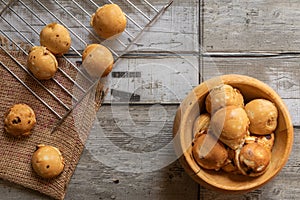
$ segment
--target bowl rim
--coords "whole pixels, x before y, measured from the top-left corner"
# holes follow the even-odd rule
[[[185,170],[187,171],[194,180],[204,186],[218,191],[229,192],[235,192],[241,193],[250,191],[258,188],[265,184],[275,177],[282,169],[286,164],[292,149],[294,133],[293,132],[293,127],[291,118],[287,108],[280,96],[270,87],[266,84],[259,80],[249,76],[234,74],[226,74],[228,75],[217,76],[201,83],[192,90],[182,102],[177,110],[173,126],[173,135],[174,137],[179,135],[178,139],[181,140],[175,143],[175,150],[178,156],[181,153],[180,161]],[[279,110],[281,111],[286,127],[285,129],[280,131],[287,131],[287,145],[284,152],[283,151],[282,164],[276,170],[272,171],[271,176],[267,179],[261,179],[250,184],[243,184],[239,187],[233,187],[220,184],[217,183],[208,178],[201,173],[202,168],[195,166],[189,165],[196,162],[191,158],[190,148],[191,144],[185,144],[184,134],[186,126],[180,124],[183,122],[186,123],[181,119],[188,119],[187,116],[192,110],[197,103],[198,105],[198,99],[203,96],[208,94],[209,90],[208,85],[210,86],[222,83],[223,84],[235,85],[236,84],[249,86],[254,87],[259,87],[260,90],[274,100],[274,102]]]

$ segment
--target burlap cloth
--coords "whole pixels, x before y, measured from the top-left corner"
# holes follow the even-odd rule
[[[99,83],[96,89],[88,94],[84,99],[66,119],[59,127],[55,133],[50,133],[53,126],[58,119],[48,108],[21,84],[0,64],[0,100],[1,104],[0,109],[0,136],[0,178],[19,184],[25,187],[33,189],[57,199],[63,199],[65,195],[67,186],[78,162],[84,147],[84,145],[95,117],[95,111],[99,108],[104,96],[104,84]],[[60,149],[65,160],[65,167],[63,173],[58,177],[52,180],[44,180],[37,176],[32,169],[31,164],[31,158],[37,144],[43,144],[52,145]],[[8,108],[17,103],[26,103],[34,109],[37,117],[37,123],[32,132],[31,136],[24,138],[14,138],[5,133],[3,127],[3,117]],[[48,104],[55,108],[60,115],[67,111],[42,88],[11,59],[0,48],[0,61],[10,68],[15,73],[40,96],[48,102]],[[70,107],[73,105],[72,98],[52,81],[46,81],[42,82]],[[77,71],[61,59],[59,59],[59,66],[67,72],[72,77],[83,85],[85,84],[78,75]],[[59,71],[55,77],[66,87],[79,97],[82,93],[68,80]],[[22,53],[11,51],[20,63],[26,66],[26,56]]]

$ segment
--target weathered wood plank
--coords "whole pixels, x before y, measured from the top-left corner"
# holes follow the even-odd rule
[[[8,182],[4,180],[0,179],[0,190],[3,199],[18,200],[16,199],[33,200],[49,200],[50,198],[36,191],[31,190],[20,186],[13,183]]]
[[[90,154],[86,151],[85,151],[72,179],[68,189],[66,199],[120,199],[130,199],[134,200],[147,199],[176,199],[180,200],[191,199],[197,199],[197,194],[198,186],[182,169],[178,162],[172,163],[167,167],[156,172],[135,174],[131,173],[123,173],[107,167],[99,162],[94,160]]]
[[[98,120],[95,124],[87,143],[86,148],[71,182],[66,199],[130,199],[134,200],[143,199],[197,199],[198,185],[183,171],[174,154],[173,145],[168,145],[172,140],[172,131],[173,120],[177,106],[160,106],[156,105],[138,106],[111,105],[113,106],[103,106],[97,114]],[[117,151],[113,150],[116,147]]]
[[[241,74],[251,76],[260,80],[267,84],[277,92],[283,99],[287,105],[291,114],[293,121],[295,125],[300,125],[300,113],[299,109],[300,105],[300,72],[299,67],[300,57],[255,57],[251,58],[239,57],[203,57],[203,75],[205,80],[215,76],[226,74]]]
[[[291,200],[298,199],[300,195],[300,188],[296,186],[299,184],[299,176],[300,168],[299,164],[300,160],[300,150],[299,146],[300,136],[300,129],[298,128],[294,130],[295,137],[294,138],[294,143],[293,150],[291,154],[290,158],[286,165],[278,175],[271,181],[261,188],[252,192],[242,195],[231,195],[221,194],[201,187],[200,192],[200,200],[212,199],[217,200],[229,200],[252,199],[280,199]]]
[[[208,1],[204,0],[203,29],[203,38],[204,42],[203,46],[207,51],[226,52],[241,52],[262,51],[266,51],[270,52],[275,51],[294,51],[299,52],[299,17],[300,6],[298,0],[290,0],[286,1],[274,0],[218,0]]]
[[[42,1],[42,5],[35,1],[27,0],[23,0],[24,4],[28,6],[29,10],[21,3],[16,3],[10,7],[14,10],[8,10],[2,14],[6,20],[19,30],[35,45],[39,45],[39,39],[38,35],[45,24],[55,21],[64,24],[70,28],[72,40],[72,46],[77,50],[83,50],[86,44],[103,42],[99,37],[94,37],[95,34],[90,25],[90,17],[98,7],[108,2],[105,0],[95,1],[96,5],[88,1],[77,1],[79,6],[66,0],[57,1],[61,6],[53,1]],[[147,50],[153,49],[160,50],[162,49],[170,51],[198,51],[198,2],[195,0],[189,0],[183,2],[175,1],[158,20],[151,28],[146,29],[140,40],[138,40],[132,49]],[[150,21],[126,2],[127,1],[113,1],[121,6],[124,12],[138,24],[143,28]],[[2,31],[9,34],[18,42],[28,42],[23,38],[4,20],[0,25]],[[143,1],[131,1],[144,13],[152,19],[158,13],[154,10]],[[122,51],[125,49],[119,41],[115,40],[104,41],[105,45],[116,51]],[[131,35],[135,36],[141,31],[134,23],[128,20],[127,30]],[[133,38],[124,32],[118,39],[127,46]],[[158,10],[168,3],[168,0],[156,0],[151,2]],[[30,8],[37,16],[29,11]],[[0,6],[5,6],[1,2]],[[48,13],[47,8],[52,14]],[[26,22],[22,22],[23,18]],[[33,27],[31,29],[28,24]],[[80,8],[81,6],[85,11]],[[83,24],[87,29],[82,26]]]
[[[109,95],[105,98],[106,102],[128,102],[130,101],[138,103],[177,103],[181,102],[194,86],[198,85],[198,58],[195,56],[178,56],[174,57],[158,58],[152,58],[122,59],[115,65],[110,78],[110,84],[109,88],[112,90]]]

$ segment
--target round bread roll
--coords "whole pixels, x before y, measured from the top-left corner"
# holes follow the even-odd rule
[[[202,134],[195,138],[193,147],[192,148],[192,153],[196,162],[198,163],[198,165],[206,169],[212,169],[217,171],[226,164],[227,159],[228,157],[228,153],[223,144],[220,142],[213,136],[209,134]]]
[[[236,160],[237,166],[242,173],[242,174],[250,176],[258,176],[264,173],[267,169],[271,160],[271,152],[266,149],[261,145],[257,143],[251,143],[243,146],[243,148],[236,155]]]
[[[246,137],[246,139],[245,143],[258,143],[260,144],[265,148],[271,151],[272,151],[273,145],[274,145],[275,137],[274,133],[267,135],[255,135],[257,136],[252,135],[248,137]]]
[[[249,128],[250,132],[259,135],[267,135],[273,133],[277,126],[278,111],[276,107],[271,101],[264,99],[255,99],[246,104],[245,109],[247,114],[250,121],[250,126]]]
[[[41,46],[44,46],[55,55],[61,55],[69,51],[71,44],[71,39],[69,31],[63,26],[60,24],[54,22],[49,24],[44,27],[40,33],[40,42]]]
[[[103,77],[107,76],[111,71],[112,70],[114,61],[113,56],[109,50],[105,46],[98,44],[89,44],[85,49],[82,55],[82,64],[83,66],[90,76],[94,78]]]
[[[198,134],[202,134],[208,130],[210,122],[210,114],[206,113],[204,113],[197,117],[194,123],[193,128],[193,133],[194,137]]]
[[[64,167],[64,160],[60,151],[56,148],[52,146],[47,146],[42,144],[37,146],[37,150],[34,153],[32,157],[32,166],[35,172],[40,176],[47,179],[53,178],[59,175],[63,171]]]
[[[123,12],[119,6],[115,4],[107,4],[103,6],[98,8],[96,12],[92,15],[90,23],[91,25],[94,29],[97,34],[102,38],[107,39],[113,36],[115,36],[121,33],[125,30],[127,21],[125,16]]]
[[[225,84],[221,85],[213,88],[209,93],[207,97],[205,102],[207,111],[212,114],[221,108],[228,106],[233,106],[244,107],[244,100],[242,95],[238,89],[232,87],[232,86]]]
[[[235,150],[239,148],[244,144],[245,138],[248,134],[249,120],[245,111],[243,108],[234,106],[228,106],[219,110],[212,116],[211,121],[211,127],[213,131],[213,132],[221,141],[232,149]]]
[[[58,63],[55,56],[49,51],[45,47],[39,46],[34,46],[30,51],[29,56],[28,54],[27,64],[28,68],[37,79],[42,80],[47,80],[53,77],[55,74],[58,68]]]
[[[6,132],[14,136],[27,136],[31,134],[30,130],[32,130],[36,123],[36,119],[35,114],[31,107],[25,104],[14,104],[9,110],[6,114],[4,120],[4,128]]]

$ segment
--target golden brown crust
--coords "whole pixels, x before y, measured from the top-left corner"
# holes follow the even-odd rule
[[[192,151],[194,158],[198,164],[202,167],[206,169],[211,169],[218,170],[225,165],[228,157],[228,153],[223,144],[220,142],[213,136],[209,134],[203,134],[196,138],[195,137],[193,148],[192,146]],[[205,141],[205,145],[203,145],[204,143]]]
[[[114,60],[112,55],[110,51],[104,46],[99,44],[91,44],[87,46],[83,52],[82,57],[82,64],[83,66],[90,76],[94,78],[103,77],[107,76],[111,71],[113,67]]]
[[[273,145],[274,145],[275,137],[274,133],[266,135],[252,135],[248,137],[246,137],[246,139],[245,143],[257,143],[261,145],[265,148],[269,150],[270,151],[272,151]]]
[[[42,80],[47,80],[53,77],[55,74],[58,68],[58,64],[56,58],[51,52],[46,49],[46,47],[38,46],[34,46],[30,51],[29,56],[28,54],[27,64],[28,68],[37,79]]]
[[[194,123],[193,128],[193,133],[194,137],[198,134],[202,134],[208,130],[210,122],[210,114],[206,113],[204,113],[197,117]]]
[[[71,43],[71,39],[69,31],[62,25],[57,23],[50,23],[43,28],[40,34],[40,42],[41,46],[44,46],[55,55],[61,55],[65,53],[70,49]]]
[[[4,127],[5,131],[11,135],[16,136],[27,136],[31,134],[30,130],[32,130],[36,123],[36,119],[35,114],[31,107],[25,104],[15,104],[15,105],[11,107],[5,116],[4,121]]]
[[[219,110],[212,116],[211,121],[211,127],[213,131],[214,134],[225,144],[234,150],[242,146],[245,140],[246,135],[247,136],[249,124],[249,120],[246,113],[243,108],[239,107],[232,106],[228,106]]]
[[[242,174],[250,176],[258,176],[264,173],[267,169],[270,163],[271,159],[271,152],[263,147],[263,146],[257,143],[251,143],[243,146],[243,147],[237,155],[237,165]]]
[[[97,10],[92,16],[90,23],[98,35],[102,38],[107,39],[113,36],[117,35],[121,33],[125,30],[127,22],[126,18],[123,12],[119,6],[115,4],[107,4],[103,6],[98,8]]]
[[[41,144],[37,146],[37,150],[34,153],[32,157],[32,166],[35,172],[40,176],[47,179],[53,178],[59,175],[63,171],[64,167],[64,160],[60,151],[55,147]]]
[[[232,87],[232,86],[226,84],[222,84],[224,85],[217,86],[210,90],[205,102],[207,111],[212,114],[218,110],[227,106],[231,106],[244,107],[244,100],[242,95],[238,89]]]
[[[272,102],[265,99],[255,99],[246,104],[245,109],[247,113],[248,117],[250,121],[250,126],[249,128],[250,132],[259,135],[265,135],[270,134],[276,129],[277,125],[278,112],[276,106]]]

